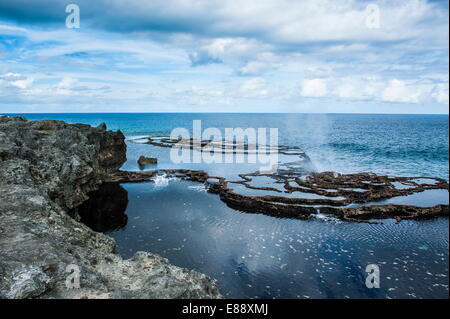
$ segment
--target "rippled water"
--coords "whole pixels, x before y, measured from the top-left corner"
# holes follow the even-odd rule
[[[448,298],[448,263],[449,231],[447,218],[425,221],[403,221],[399,223],[389,220],[376,224],[342,222],[321,214],[310,220],[281,219],[258,214],[243,213],[227,207],[216,195],[207,193],[201,184],[177,180],[167,180],[161,177],[156,183],[122,184],[126,192],[113,190],[121,196],[106,196],[108,205],[116,198],[119,202],[116,216],[108,221],[112,225],[101,225],[104,219],[94,220],[95,224],[116,239],[119,252],[127,258],[139,250],[154,252],[166,257],[176,265],[200,271],[218,279],[221,291],[228,297],[276,298]],[[190,127],[193,119],[202,119],[203,127],[280,127],[280,144],[301,147],[311,158],[317,170],[334,170],[340,172],[357,172],[370,171],[401,176],[433,176],[448,179],[448,116],[371,115],[207,114],[86,114],[77,115],[53,114],[49,115],[28,115],[30,119],[58,119],[95,125],[106,122],[110,129],[122,129],[129,138],[148,135],[168,135],[173,127]],[[123,169],[138,170],[137,159],[141,154],[158,158],[157,168],[198,168],[229,178],[236,178],[238,172],[252,172],[254,167],[243,164],[239,166],[192,164],[173,164],[168,160],[167,150],[147,145],[128,143],[128,161]],[[368,264],[378,264],[382,280],[380,289],[368,289],[365,284],[366,274],[365,269]],[[417,205],[443,198],[441,192],[437,191],[429,196],[414,194],[412,199]]]
[[[120,253],[128,258],[140,250],[155,252],[167,258],[176,265],[203,272],[217,279],[221,290],[226,296],[237,298],[446,298],[448,294],[448,219],[443,218],[431,221],[403,221],[398,224],[391,220],[375,225],[343,222],[331,217],[319,214],[310,220],[281,219],[257,214],[242,213],[226,206],[217,195],[209,194],[202,184],[157,176],[156,183],[130,184],[121,185],[128,191],[129,204],[125,213],[128,217],[128,223],[124,229],[109,234],[116,239]],[[224,165],[184,164],[175,165],[169,161],[168,149],[147,145],[129,143],[128,160],[123,168],[131,170],[139,170],[136,160],[141,154],[158,157],[159,163],[152,168],[187,167],[193,169],[205,169],[213,175],[220,175],[232,179],[237,177],[238,172],[255,170],[251,165],[231,166]],[[448,191],[432,190],[425,193],[396,198],[387,201],[399,203],[427,204],[448,201]],[[370,264],[379,265],[381,274],[381,289],[368,289],[365,284],[367,274],[364,269]],[[257,177],[253,183],[259,187],[267,184],[267,177]],[[243,193],[250,193],[254,190],[245,189]],[[242,186],[231,184],[232,188]],[[258,190],[254,195],[261,195]]]
[[[448,218],[422,222],[404,221],[398,224],[389,220],[377,225],[342,222],[322,215],[310,220],[281,219],[257,214],[242,213],[229,208],[215,195],[207,193],[204,187],[194,182],[172,180],[165,184],[146,183],[140,184],[122,184],[128,193],[129,204],[125,212],[129,222],[120,230],[108,234],[117,240],[119,253],[129,258],[137,251],[150,251],[164,256],[176,265],[200,271],[218,279],[223,295],[236,298],[447,298],[448,291]],[[365,269],[368,264],[377,264],[380,268],[380,289],[368,289],[365,284],[366,274]]]

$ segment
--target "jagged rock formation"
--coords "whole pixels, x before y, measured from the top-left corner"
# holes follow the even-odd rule
[[[366,222],[371,219],[395,218],[398,222],[402,219],[428,219],[440,216],[449,216],[449,205],[440,205],[429,207],[420,207],[409,205],[377,204],[377,201],[388,199],[399,196],[405,196],[429,190],[448,190],[448,184],[444,179],[424,177],[392,177],[377,175],[369,173],[349,174],[340,174],[332,172],[312,173],[303,179],[281,174],[277,172],[268,175],[259,173],[240,174],[241,181],[228,181],[224,178],[219,176],[210,176],[207,172],[200,170],[178,169],[164,169],[137,172],[123,171],[118,171],[110,175],[106,180],[111,183],[144,182],[152,181],[157,174],[164,174],[171,177],[175,177],[206,184],[210,193],[218,194],[221,200],[231,208],[250,213],[259,213],[279,217],[306,219],[318,212],[332,214],[339,218],[347,221]],[[252,178],[262,176],[271,178],[280,184],[279,189],[268,186],[255,186],[251,185]],[[235,191],[233,185],[242,185],[245,189],[258,190],[263,194],[259,196],[251,196]],[[306,194],[321,196],[318,198],[302,198]],[[266,195],[263,191],[271,191],[278,195]],[[294,197],[285,197],[293,193]],[[349,207],[350,203],[358,206]]]
[[[285,146],[278,146],[275,150],[284,156],[284,160],[279,162],[274,172],[238,172],[239,179],[232,180],[219,176],[210,176],[207,171],[181,169],[175,170],[170,169],[135,172],[119,171],[108,177],[109,181],[118,183],[151,181],[156,174],[164,174],[207,184],[209,192],[218,194],[221,200],[231,208],[250,213],[258,213],[280,217],[305,219],[318,212],[332,214],[344,220],[360,222],[372,219],[394,218],[398,220],[405,219],[427,219],[439,216],[449,216],[449,206],[444,192],[440,192],[440,198],[430,207],[411,206],[405,198],[403,205],[383,202],[419,193],[439,190],[448,192],[448,182],[440,178],[426,177],[399,177],[378,175],[370,173],[341,174],[334,172],[316,172],[309,157],[299,147]],[[255,152],[256,146],[242,142],[219,140],[174,139],[162,136],[149,136],[130,140],[130,142],[144,144],[164,148],[185,148],[194,152],[207,153],[212,152],[234,154]],[[268,150],[266,145],[261,145],[264,151]]]
[[[166,259],[149,253],[137,253],[132,259],[124,260],[114,253],[115,243],[111,237],[93,231],[77,221],[78,215],[77,208],[88,199],[88,193],[98,188],[105,178],[119,168],[125,160],[126,147],[123,133],[106,131],[105,125],[94,128],[87,125],[77,124],[70,125],[59,121],[28,121],[21,117],[13,118],[0,115],[0,298],[215,298],[220,297],[215,281],[205,275],[170,265]],[[74,267],[79,269],[80,288],[73,288],[71,276]]]

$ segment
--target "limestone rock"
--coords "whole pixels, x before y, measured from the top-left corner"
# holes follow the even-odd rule
[[[219,298],[220,294],[214,280],[202,274],[173,266],[166,259],[150,253],[139,252],[132,259],[124,260],[115,253],[115,241],[106,235],[95,232],[75,219],[78,206],[87,200],[89,192],[97,189],[107,176],[118,169],[126,160],[126,146],[122,132],[110,132],[102,125],[96,128],[81,124],[69,124],[59,121],[28,121],[22,117],[12,117],[0,116],[0,299],[5,298]],[[73,288],[70,281],[75,270],[79,270],[79,288]]]
[[[139,166],[142,167],[146,167],[148,165],[153,164],[157,164],[157,158],[146,157],[144,156],[140,156],[137,162],[138,162]]]

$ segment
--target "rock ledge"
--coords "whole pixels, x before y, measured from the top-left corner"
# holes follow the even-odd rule
[[[81,124],[69,124],[59,121],[28,121],[21,117],[0,117],[0,298],[221,298],[215,280],[203,274],[171,265],[168,260],[150,253],[140,252],[126,261],[115,253],[115,241],[106,235],[95,232],[77,221],[76,208],[88,198],[87,194],[98,188],[105,178],[119,168],[125,161],[126,146],[122,132],[108,132],[104,123],[96,128]],[[76,288],[75,276],[79,269],[80,288]]]

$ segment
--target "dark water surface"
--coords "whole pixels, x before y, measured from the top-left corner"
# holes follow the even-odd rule
[[[215,195],[207,193],[203,185],[189,181],[169,180],[159,183],[125,184],[121,185],[128,193],[129,204],[124,212],[129,222],[121,229],[108,234],[117,240],[119,253],[129,258],[137,251],[150,251],[168,258],[173,264],[202,272],[218,279],[221,291],[225,296],[237,298],[448,298],[448,219],[443,218],[431,221],[403,221],[398,224],[386,219],[383,224],[348,223],[321,215],[309,220],[281,219],[258,214],[243,213],[229,208]],[[368,289],[365,284],[367,274],[365,270],[368,264],[377,264],[380,269],[380,289]],[[120,206],[123,201],[119,196],[117,200]]]

